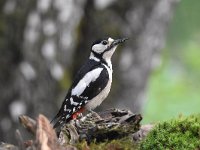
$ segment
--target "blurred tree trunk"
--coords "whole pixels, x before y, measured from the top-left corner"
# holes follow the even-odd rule
[[[61,103],[57,103],[57,99],[63,100],[66,91],[63,93],[62,98],[59,98],[61,92],[68,86],[71,74],[68,69],[70,63],[76,36],[75,32],[76,26],[79,21],[82,14],[82,10],[85,2],[80,0],[72,1],[67,0],[63,1],[41,0],[36,1],[32,0],[27,1],[21,0],[14,1],[12,0],[4,1],[1,1],[0,26],[1,37],[0,40],[0,47],[1,51],[0,60],[0,94],[0,138],[9,142],[13,142],[15,139],[14,135],[15,131],[18,127],[18,116],[21,114],[28,114],[31,116],[37,116],[40,112],[51,118],[56,114],[58,106],[59,108]],[[71,17],[74,13],[77,16]]]
[[[114,79],[111,94],[107,100],[103,103],[101,108],[107,108],[111,106],[114,106],[122,108],[128,108],[135,112],[141,112],[144,103],[146,99],[146,89],[150,73],[153,68],[160,63],[160,52],[163,47],[165,39],[165,34],[172,14],[178,1],[176,0],[152,0],[150,1],[144,0],[108,1],[107,5],[103,6],[100,0],[95,1],[91,0],[87,0],[84,12],[85,14],[80,23],[80,29],[79,38],[74,57],[74,74],[87,57],[91,47],[88,43],[90,43],[97,38],[108,36],[115,38],[124,37],[128,37],[131,39],[125,43],[122,52],[118,49],[113,59]]]
[[[19,65],[24,56],[22,51],[23,45],[23,33],[26,25],[26,21],[28,14],[32,9],[35,5],[35,1],[10,1],[2,0],[0,7],[1,7],[0,12],[0,70],[0,109],[0,136],[1,140],[9,139],[9,141],[13,141],[13,134],[15,130],[16,124],[16,119],[15,114],[17,115],[18,111],[23,111],[21,107],[24,103],[18,103],[20,99],[19,85],[20,81],[17,80],[17,73],[19,69]],[[15,105],[19,105],[18,109],[12,107]]]

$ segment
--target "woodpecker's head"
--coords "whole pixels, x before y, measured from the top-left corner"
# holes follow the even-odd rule
[[[97,58],[102,59],[108,60],[111,59],[112,56],[115,51],[116,47],[117,49],[118,44],[122,43],[128,39],[129,38],[124,38],[115,40],[109,37],[110,38],[98,40],[94,42],[92,46],[91,55],[92,55]]]

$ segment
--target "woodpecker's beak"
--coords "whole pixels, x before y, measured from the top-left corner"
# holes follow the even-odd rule
[[[112,48],[120,44],[121,43],[125,42],[125,41],[129,39],[127,38],[125,38],[114,40],[110,38],[108,40],[110,44],[105,51],[111,50]]]
[[[113,41],[109,47],[110,49],[114,47],[115,46],[119,45],[121,43],[125,42],[125,41],[129,39],[127,38],[121,38],[123,39],[118,39]]]
[[[115,46],[126,41],[127,40],[129,39],[127,38],[121,38],[123,39],[118,39],[113,41],[111,45]]]

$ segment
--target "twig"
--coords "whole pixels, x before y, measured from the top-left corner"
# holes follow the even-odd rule
[[[36,131],[36,121],[27,116],[23,115],[19,116],[19,121],[22,125],[24,127],[31,133],[34,135],[35,135]]]

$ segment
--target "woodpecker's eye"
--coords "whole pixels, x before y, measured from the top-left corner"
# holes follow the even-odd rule
[[[107,45],[108,43],[108,41],[104,40],[102,42],[103,45]]]

